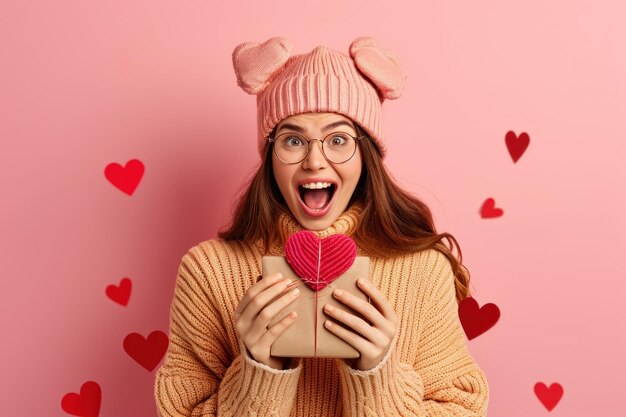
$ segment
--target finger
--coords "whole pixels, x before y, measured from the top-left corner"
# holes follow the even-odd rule
[[[375,306],[381,313],[385,318],[395,323],[395,312],[391,304],[378,288],[370,281],[364,278],[359,278],[357,284],[364,294],[368,295],[370,299],[374,304]]]
[[[281,320],[266,331],[264,333],[258,341],[259,344],[264,347],[269,348],[280,335],[290,326],[296,321],[297,317],[297,312],[292,312]]]
[[[375,326],[379,326],[384,325],[385,318],[382,315],[372,304],[351,294],[344,290],[335,290],[333,293],[333,297],[354,310],[359,313]]]
[[[256,320],[258,314],[269,302],[282,295],[292,282],[290,279],[285,279],[276,283],[262,292],[258,294],[250,301],[241,315],[241,319],[251,322]]]
[[[259,339],[268,328],[268,324],[273,320],[276,315],[298,298],[299,292],[297,288],[288,292],[261,310],[255,319],[253,324],[249,331],[252,339]]]
[[[235,310],[235,314],[241,315],[247,306],[251,299],[253,299],[256,295],[278,282],[282,279],[282,274],[276,273],[256,283],[250,287],[242,298],[239,304]]]
[[[324,312],[330,316],[343,323],[362,336],[374,344],[379,344],[381,340],[384,340],[385,336],[382,332],[369,324],[362,319],[339,308],[329,305],[325,305]]]
[[[326,320],[324,325],[326,329],[327,329],[348,343],[360,352],[361,352],[361,355],[369,349],[373,348],[372,344],[368,341],[359,335],[351,331],[336,323],[334,323],[330,320]]]

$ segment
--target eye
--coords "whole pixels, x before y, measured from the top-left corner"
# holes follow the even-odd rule
[[[290,136],[285,138],[285,142],[287,145],[288,146],[302,146],[303,142],[302,141],[299,137],[295,136]]]
[[[348,137],[347,139],[346,135],[338,134],[336,134],[332,136],[330,140],[330,144],[334,146],[339,145],[343,145],[348,141]]]

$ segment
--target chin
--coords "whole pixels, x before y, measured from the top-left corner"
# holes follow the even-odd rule
[[[327,218],[321,219],[315,219],[317,220],[305,218],[298,219],[300,223],[305,229],[313,231],[319,231],[324,230],[331,226],[337,218],[339,216],[333,216],[331,219],[332,214],[329,213]]]

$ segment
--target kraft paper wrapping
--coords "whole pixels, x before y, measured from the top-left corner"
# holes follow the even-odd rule
[[[341,289],[369,303],[369,298],[357,287],[356,282],[359,277],[369,278],[369,257],[357,256],[352,266],[345,272],[323,289],[317,292],[313,290],[303,283],[297,287],[301,291],[297,299],[288,305],[274,317],[267,327],[271,327],[293,311],[297,312],[297,319],[277,339],[272,345],[270,355],[277,357],[313,357],[356,358],[360,357],[360,352],[346,342],[324,327],[324,322],[328,320],[353,332],[355,331],[323,312],[323,307],[328,304],[367,320],[354,310],[334,298],[331,293],[336,289]],[[286,278],[296,281],[300,280],[283,256],[263,256],[262,261],[262,276],[266,277],[279,272]],[[283,293],[272,300],[270,304],[285,294]],[[317,316],[317,326],[315,320]]]

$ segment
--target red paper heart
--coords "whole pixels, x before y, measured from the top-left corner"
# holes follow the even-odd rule
[[[132,285],[132,281],[128,278],[123,278],[120,282],[120,286],[111,285],[107,286],[106,291],[106,295],[112,300],[116,302],[121,305],[126,306],[128,302],[130,296]]]
[[[505,136],[505,142],[508,149],[510,155],[515,163],[519,160],[529,145],[530,140],[529,136],[526,132],[522,132],[519,137],[512,131],[508,131]]]
[[[124,349],[128,355],[143,367],[149,371],[153,370],[161,360],[167,349],[169,343],[167,335],[163,332],[158,330],[152,332],[146,340],[140,333],[131,333],[125,337],[123,344]]]
[[[105,177],[117,188],[129,195],[133,194],[141,179],[144,173],[144,165],[139,159],[133,159],[128,161],[124,168],[119,164],[114,162],[109,164],[105,167]]]
[[[481,208],[481,218],[490,218],[499,217],[503,215],[503,210],[499,208],[495,208],[495,200],[492,198],[487,198],[484,202]]]
[[[480,335],[495,325],[500,316],[500,310],[495,304],[489,303],[480,308],[476,300],[470,296],[461,301],[458,308],[459,317],[463,328],[469,341]]]
[[[86,417],[98,417],[101,403],[101,390],[99,384],[93,381],[86,381],[81,387],[80,394],[74,393],[69,393],[63,396],[61,403],[62,410],[75,416]]]
[[[564,392],[563,387],[559,383],[555,383],[551,384],[549,388],[542,382],[537,382],[534,387],[534,392],[538,398],[548,411],[550,411],[558,404],[562,397]]]
[[[349,236],[342,234],[335,234],[320,240],[312,231],[304,230],[290,236],[285,245],[285,259],[298,276],[314,291],[320,291],[350,268],[354,263],[357,253],[356,243]]]

